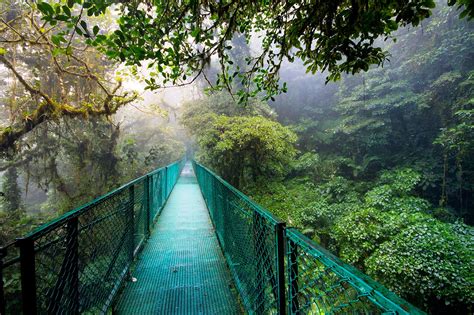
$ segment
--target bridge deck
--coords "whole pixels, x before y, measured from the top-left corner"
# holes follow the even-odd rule
[[[237,298],[227,266],[220,248],[204,201],[191,166],[187,163],[162,213],[158,219],[156,226],[141,255],[132,274],[136,281],[128,282],[116,306],[117,313],[122,314],[239,314],[239,308]]]

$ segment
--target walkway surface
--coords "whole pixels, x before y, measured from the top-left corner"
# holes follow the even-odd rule
[[[163,210],[151,235],[140,256],[132,275],[137,281],[127,283],[116,307],[117,313],[122,314],[239,314],[239,308],[236,295],[233,289],[232,280],[220,248],[204,201],[191,165],[187,163]]]

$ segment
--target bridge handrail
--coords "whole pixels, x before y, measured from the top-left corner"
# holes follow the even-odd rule
[[[246,310],[250,313],[307,314],[346,313],[425,314],[416,308],[352,266],[348,265],[294,228],[287,228],[283,222],[246,196],[203,165],[193,161],[193,166],[222,248]],[[242,206],[236,198],[252,206],[245,205],[243,209],[237,209]],[[251,234],[244,238],[243,233]]]
[[[126,184],[39,227],[25,236],[0,248],[0,314],[24,312],[24,314],[65,312],[76,314],[82,312],[105,313],[110,305],[128,272],[131,263],[141,249],[148,236],[156,218],[160,213],[178,178],[185,161],[183,159],[161,168],[157,169]],[[92,296],[89,291],[96,292]]]

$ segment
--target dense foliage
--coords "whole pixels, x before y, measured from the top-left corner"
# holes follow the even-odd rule
[[[51,24],[61,20],[68,24],[64,34],[59,34],[58,47],[63,47],[61,40],[74,33],[82,34],[91,45],[101,47],[110,58],[127,62],[131,65],[138,65],[147,60],[155,75],[146,80],[151,89],[165,85],[169,82],[185,84],[193,81],[204,72],[213,57],[217,58],[220,65],[220,74],[215,88],[231,90],[233,80],[238,78],[243,87],[239,92],[239,99],[243,101],[263,90],[267,92],[268,99],[280,91],[279,72],[283,61],[303,60],[309,72],[329,70],[328,79],[338,79],[342,73],[355,73],[368,70],[370,65],[384,63],[387,53],[375,43],[379,37],[386,39],[400,26],[416,25],[429,16],[436,3],[432,0],[353,1],[256,1],[250,0],[214,1],[121,1],[118,29],[110,33],[103,32],[99,26],[89,23],[84,18],[86,11],[88,16],[100,15],[113,5],[115,1],[91,0],[69,0],[65,5],[40,1],[37,6],[43,13],[45,21]],[[248,40],[257,33],[261,47],[256,54],[247,56],[247,64],[244,68],[233,66],[229,51],[234,47],[230,42],[236,34],[243,34]],[[453,1],[447,2],[461,9],[461,17],[474,15],[471,1]]]
[[[420,174],[420,182],[415,192],[436,206],[441,206],[449,212],[465,219],[468,224],[474,222],[473,200],[474,165],[472,161],[474,138],[473,104],[474,50],[473,23],[458,21],[455,13],[447,7],[440,7],[422,29],[401,30],[396,44],[391,44],[388,48],[392,54],[391,61],[382,68],[370,70],[367,74],[345,78],[341,84],[325,86],[320,78],[299,77],[289,72],[293,79],[288,81],[289,93],[276,102],[275,108],[284,123],[293,125],[299,136],[298,146],[304,152],[316,152],[318,159],[313,161],[307,160],[306,172],[315,182],[335,175],[359,182],[373,180],[385,169],[409,167]],[[305,94],[311,87],[315,92]]]
[[[136,92],[124,87],[126,70],[117,71],[117,65],[110,61],[96,49],[88,46],[75,36],[64,38],[64,30],[67,26],[64,21],[47,25],[41,20],[40,11],[33,4],[14,0],[0,2],[0,174],[1,178],[0,203],[0,246],[11,241],[50,219],[87,202],[137,176],[182,157],[184,150],[178,130],[162,112],[135,115],[133,123],[125,118],[122,106],[126,104],[136,106],[141,102]],[[108,26],[109,16],[93,17],[95,23]],[[63,48],[58,47],[58,43],[63,43]]]
[[[18,141],[29,132],[43,123],[52,121],[65,117],[89,117],[110,116],[117,112],[119,108],[136,100],[137,95],[131,91],[123,90],[121,79],[115,76],[112,63],[96,49],[87,46],[75,36],[65,37],[66,22],[62,21],[48,24],[41,20],[41,13],[34,5],[14,0],[8,0],[0,2],[0,68],[3,74],[2,78],[6,87],[0,94],[7,106],[0,130],[0,149],[2,154],[18,145]],[[95,19],[96,23],[106,25],[108,20],[104,17]]]
[[[245,183],[254,182],[259,178],[281,178],[288,173],[288,167],[296,153],[293,145],[296,140],[296,135],[286,127],[273,120],[274,114],[266,104],[255,99],[245,106],[240,106],[228,95],[217,93],[198,102],[191,102],[185,105],[181,120],[191,134],[196,135],[200,150],[198,156],[199,160],[215,170],[236,187],[242,187]]]
[[[180,121],[195,138],[196,157],[285,221],[411,302],[431,313],[473,313],[474,227],[474,26],[470,20],[474,15],[472,0],[436,2],[429,0],[345,1],[138,1],[69,0],[21,4],[13,0],[1,4],[0,70],[10,75],[2,80],[2,122],[0,133],[2,195],[0,243],[5,243],[44,221],[89,200],[150,169],[170,162],[183,154],[182,136],[170,118],[140,119],[124,127],[112,117],[124,105],[137,100],[137,95],[124,90],[113,61],[125,62],[136,73],[142,65],[148,66],[147,89],[154,89],[172,84],[187,85],[204,76],[201,82],[213,87],[206,96],[183,105]],[[100,15],[110,9],[117,9],[120,16],[115,26],[110,15]],[[322,75],[309,76],[302,73],[322,71]],[[223,88],[238,95],[215,92]],[[265,101],[256,99],[265,91]],[[289,93],[276,97],[280,90]],[[339,78],[339,83],[326,83]],[[398,42],[386,40],[394,36]],[[280,84],[280,75],[287,84]]]
[[[239,187],[250,180],[255,181],[261,177],[269,179],[285,175],[288,171],[288,166],[296,152],[292,145],[297,137],[287,128],[275,122],[262,117],[231,117],[221,116],[215,118],[203,135],[199,138],[198,143],[205,153],[200,159],[204,163],[215,169],[233,184]]]
[[[288,85],[288,92],[270,105],[276,109],[279,121],[290,126],[299,135],[295,146],[300,152],[287,166],[285,178],[258,176],[241,183],[241,188],[255,199],[291,225],[297,227],[347,262],[354,265],[398,294],[430,313],[470,313],[473,305],[474,235],[473,221],[474,169],[473,161],[474,129],[473,112],[474,44],[472,23],[457,20],[457,12],[442,4],[421,29],[402,29],[397,33],[398,41],[385,46],[391,54],[391,61],[382,68],[371,69],[366,74],[343,78],[342,83],[325,85],[324,76],[311,77],[300,74],[305,66],[286,65],[281,72]],[[203,130],[213,141],[200,143],[201,155],[212,154],[208,164],[223,160],[230,154],[215,147],[226,146],[225,130]],[[215,169],[230,179],[238,168]]]
[[[0,244],[5,243],[29,231],[35,226],[46,222],[56,216],[72,209],[101,195],[146,172],[168,164],[182,157],[184,153],[183,144],[176,135],[171,132],[154,127],[153,133],[147,126],[142,126],[137,135],[123,130],[119,127],[101,119],[86,121],[79,119],[66,119],[58,125],[44,125],[37,128],[23,140],[34,148],[24,150],[2,164],[6,170],[2,177],[2,190],[0,220],[2,227],[0,231]],[[152,134],[143,139],[147,132]]]

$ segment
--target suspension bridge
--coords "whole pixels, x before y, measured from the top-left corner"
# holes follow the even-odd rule
[[[422,312],[356,269],[344,263],[295,229],[291,228],[202,165],[182,160],[143,176],[56,219],[0,249],[0,314],[260,314],[424,314]]]

